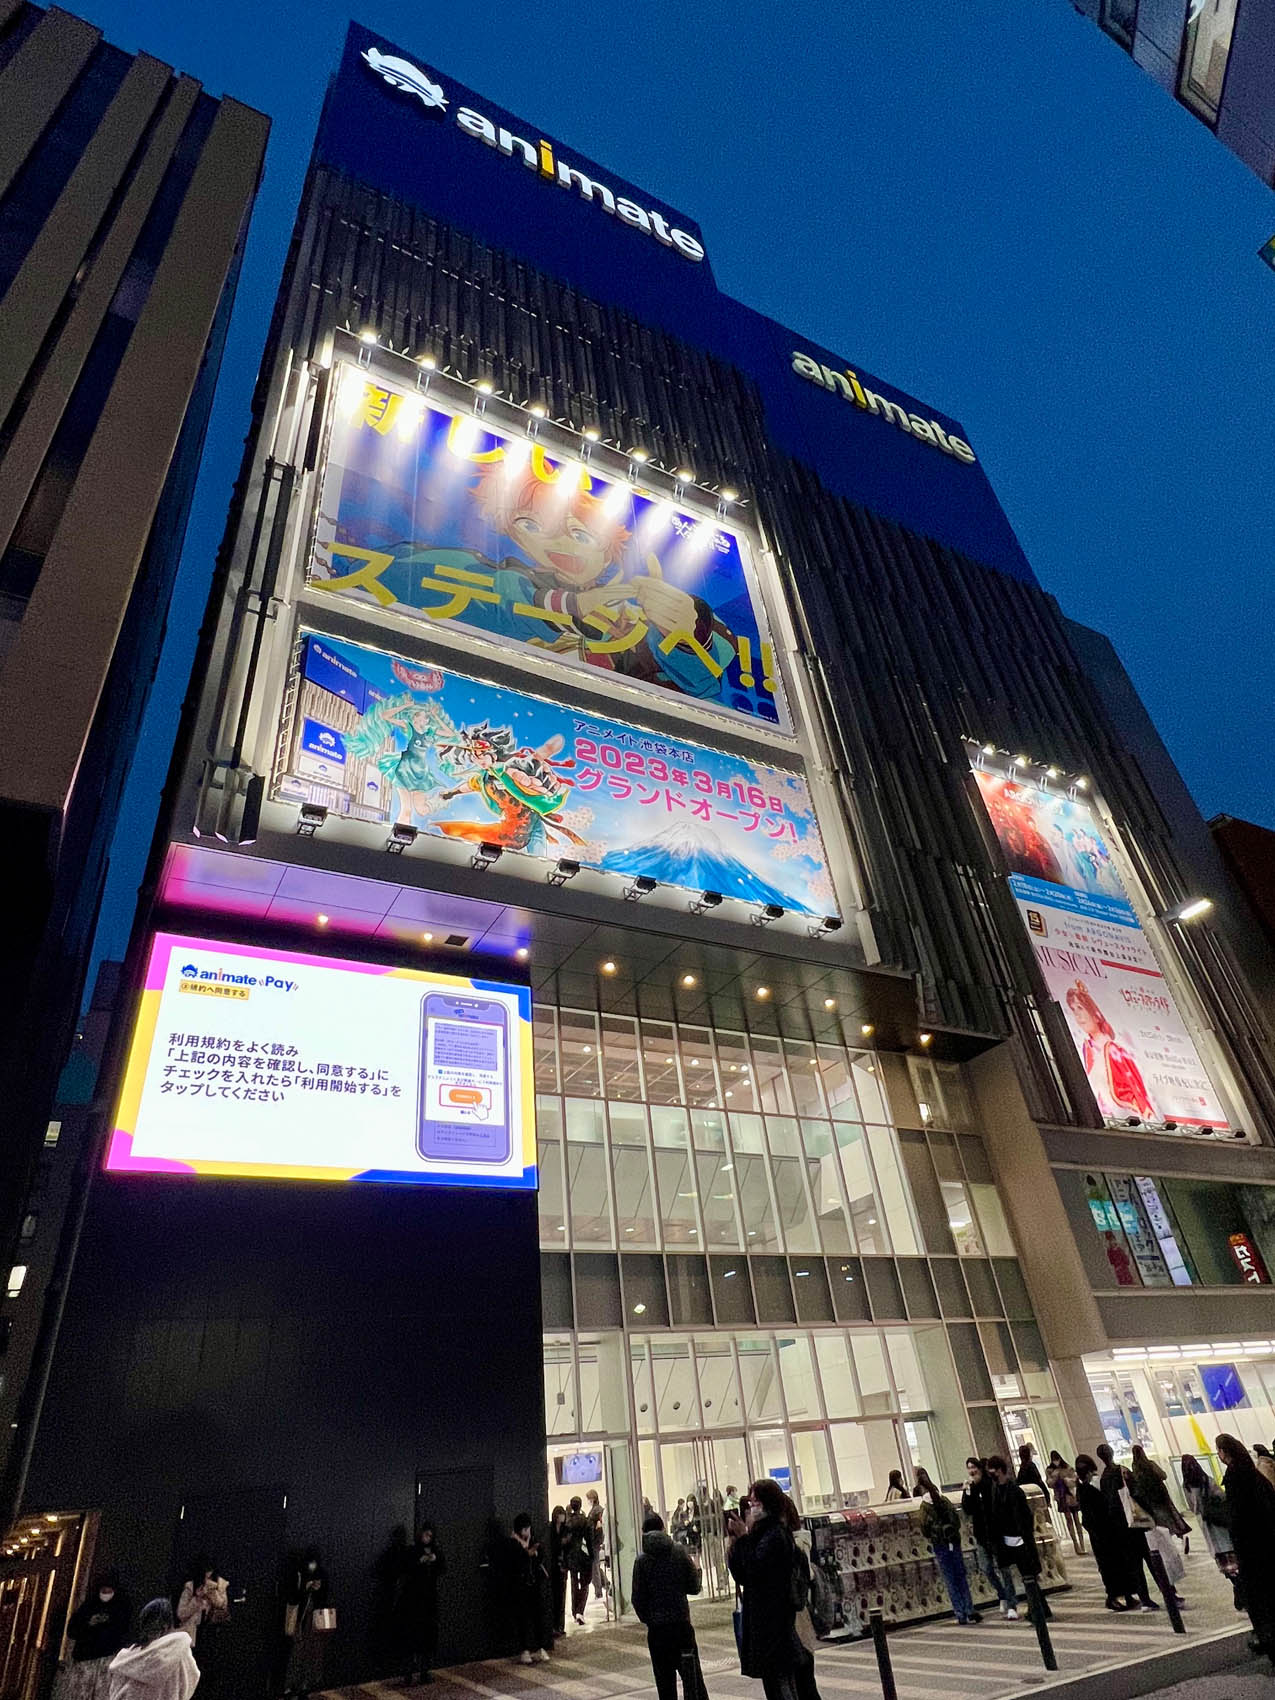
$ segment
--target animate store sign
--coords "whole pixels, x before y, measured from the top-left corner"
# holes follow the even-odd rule
[[[303,638],[292,714],[283,729],[276,794],[291,801],[313,800],[349,818],[411,826],[428,838],[490,845],[553,863],[562,858],[627,878],[644,877],[697,894],[708,889],[751,904],[773,904],[800,914],[835,915],[835,894],[806,781],[801,775],[615,722],[601,722],[562,705],[371,649],[311,633]]]
[[[1035,783],[1008,759],[979,753],[971,756],[976,780],[1009,869],[1009,883],[1048,989],[1063,1010],[1101,1113],[1110,1120],[1172,1121],[1187,1126],[1226,1129],[1228,1120],[1128,897],[1091,801]]]

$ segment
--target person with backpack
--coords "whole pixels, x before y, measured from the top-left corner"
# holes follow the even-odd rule
[[[746,1522],[736,1515],[728,1517],[728,1568],[742,1591],[740,1634],[741,1673],[761,1680],[766,1700],[820,1700],[814,1674],[814,1658],[801,1642],[795,1629],[796,1612],[808,1604],[810,1581],[809,1561],[796,1545],[786,1522],[784,1491],[774,1479],[764,1478],[752,1486]]]
[[[923,1497],[921,1520],[923,1533],[930,1544],[958,1625],[976,1624],[982,1621],[981,1614],[974,1609],[962,1548],[963,1531],[960,1514],[956,1506],[942,1494],[924,1469],[917,1471],[917,1486]]]
[[[647,1642],[659,1700],[676,1700],[678,1670],[682,1673],[683,1700],[708,1700],[699,1659],[698,1646],[690,1614],[689,1597],[701,1591],[701,1575],[685,1548],[675,1543],[665,1531],[663,1520],[652,1511],[643,1520],[642,1552],[634,1562],[630,1594],[634,1611],[647,1630]]]

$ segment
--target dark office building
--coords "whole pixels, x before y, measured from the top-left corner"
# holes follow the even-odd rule
[[[1096,21],[1157,83],[1218,136],[1219,140],[1269,185],[1275,182],[1275,12],[1269,0],[1072,0],[1077,10]]]
[[[640,1508],[773,1474],[807,1514],[879,1503],[890,1471],[919,1465],[953,1483],[971,1450],[1143,1442],[1162,1457],[1183,1446],[1175,1406],[1130,1378],[1168,1343],[1275,1336],[1265,1200],[1275,1185],[1275,1081],[1225,917],[1201,913],[1191,810],[1126,734],[1073,630],[1035,579],[959,422],[720,292],[695,221],[357,25],[327,99],[255,395],[251,430],[126,979],[130,994],[100,1086],[99,1162],[35,1446],[25,1507],[99,1512],[101,1557],[173,1579],[200,1545],[246,1593],[244,1646],[269,1647],[279,1550],[318,1544],[341,1606],[328,1681],[387,1669],[372,1575],[392,1528],[430,1515],[459,1575],[472,1576],[484,1521],[598,1488],[608,1513],[611,1602],[624,1607]],[[500,1645],[480,1593],[463,1584],[443,1594],[442,1657]],[[1239,1423],[1275,1420],[1255,1358]]]
[[[7,1011],[0,1068],[6,1134],[0,1151],[0,1236],[9,1254],[24,1220],[38,1219],[37,1172],[58,1075],[73,1035],[118,806],[156,664],[268,128],[266,119],[148,55],[113,48],[92,25],[62,11],[6,0],[0,6],[0,607],[0,817],[14,892],[0,990]],[[33,1337],[27,1318],[14,1315],[0,1408],[6,1444]],[[5,1262],[25,1270],[25,1250]]]
[[[1275,832],[1258,824],[1227,815],[1219,815],[1208,822],[1214,843],[1233,880],[1243,893],[1259,929],[1264,936],[1268,949],[1275,951]]]

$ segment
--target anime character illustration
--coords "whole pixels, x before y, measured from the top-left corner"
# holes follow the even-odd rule
[[[525,749],[480,767],[463,784],[443,793],[441,800],[449,800],[471,791],[477,794],[494,820],[462,821],[447,820],[436,823],[440,834],[476,843],[492,843],[507,849],[543,856],[556,854],[555,838],[579,845],[585,841],[562,820],[559,811],[575,781],[561,770],[574,767],[574,759],[555,760],[563,746],[563,739],[555,735],[535,750]]]
[[[392,786],[398,800],[397,823],[405,825],[436,812],[447,794],[446,788],[463,775],[513,752],[513,733],[484,724],[460,731],[437,702],[421,702],[410,691],[396,698],[373,702],[347,740],[350,755],[374,761]]]
[[[1100,1111],[1105,1116],[1135,1116],[1154,1121],[1158,1118],[1135,1059],[1116,1039],[1114,1030],[1084,981],[1079,979],[1066,992],[1065,1001],[1070,1012],[1085,1036],[1081,1052],[1083,1064]]]

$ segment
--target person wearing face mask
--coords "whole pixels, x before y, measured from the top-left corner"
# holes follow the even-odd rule
[[[406,1651],[405,1686],[432,1682],[431,1670],[437,1648],[439,1612],[438,1585],[446,1570],[446,1561],[436,1543],[433,1525],[424,1521],[407,1559],[402,1577],[399,1601],[403,1645]]]
[[[329,1606],[329,1580],[316,1548],[310,1547],[291,1573],[286,1597],[284,1634],[289,1643],[285,1696],[297,1696],[299,1700],[305,1700],[314,1690],[324,1688],[323,1673],[326,1651],[327,1630],[316,1625],[316,1614]]]
[[[539,1543],[535,1537],[530,1516],[523,1511],[513,1521],[513,1542],[509,1570],[510,1608],[522,1665],[549,1661],[553,1636],[549,1598],[549,1577]]]
[[[109,1668],[112,1658],[128,1641],[132,1612],[130,1597],[120,1588],[117,1573],[108,1570],[93,1580],[82,1602],[71,1615],[67,1625],[67,1637],[73,1644],[70,1663],[60,1671],[54,1691],[54,1700],[105,1700],[109,1684]]]

